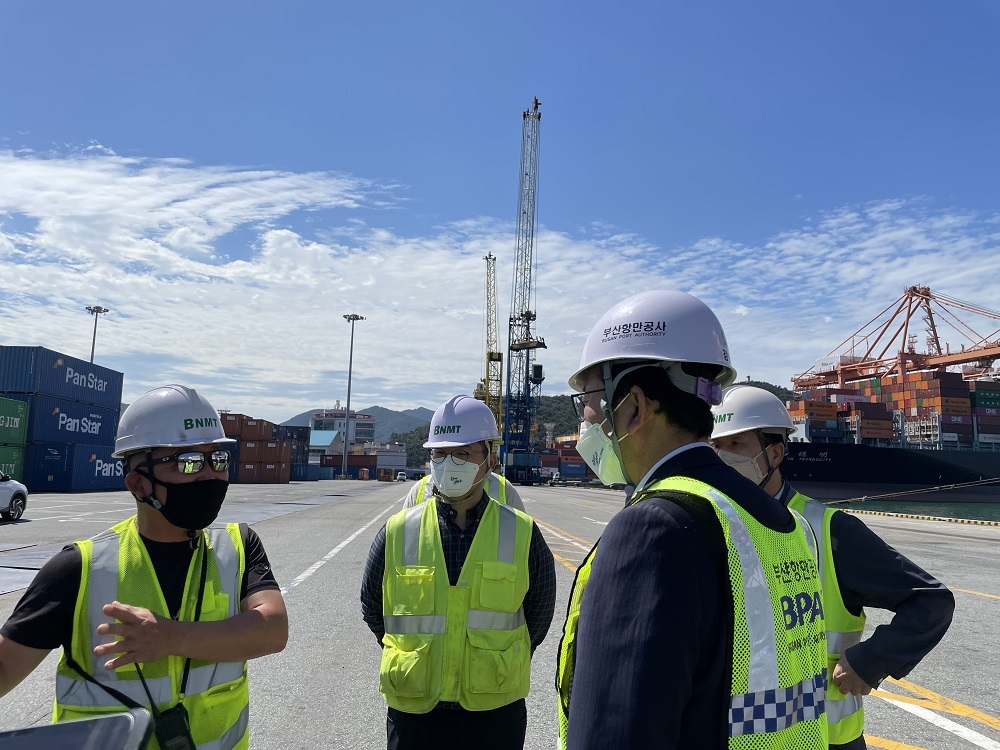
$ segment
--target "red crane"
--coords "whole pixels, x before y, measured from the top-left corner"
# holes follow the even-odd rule
[[[792,378],[795,389],[800,391],[826,386],[846,387],[849,383],[874,377],[893,375],[905,376],[909,372],[945,369],[950,366],[965,365],[963,373],[967,380],[990,375],[995,362],[1000,356],[1000,328],[984,336],[957,317],[955,310],[970,312],[989,319],[991,328],[1000,318],[1000,313],[935,292],[928,287],[913,286],[907,288],[902,296],[805,372]],[[921,312],[926,334],[926,352],[916,352],[917,334],[910,331],[911,320]],[[947,325],[965,341],[955,349],[947,344],[942,345],[938,329]]]

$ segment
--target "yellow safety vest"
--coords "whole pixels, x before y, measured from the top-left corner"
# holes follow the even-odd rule
[[[75,542],[82,556],[82,578],[75,609],[71,651],[72,660],[91,676],[141,705],[149,706],[149,700],[132,663],[109,672],[103,665],[109,657],[95,657],[93,647],[109,639],[96,633],[99,624],[112,622],[102,611],[103,606],[115,600],[168,616],[168,608],[147,551],[137,529],[134,515],[90,540]],[[159,710],[166,710],[182,702],[188,713],[192,737],[200,750],[248,749],[249,697],[245,662],[216,662],[192,659],[185,695],[179,694],[186,658],[171,655],[155,662],[141,663],[142,674]],[[215,525],[202,532],[201,545],[208,544],[208,565],[199,621],[220,621],[237,615],[240,610],[240,593],[245,564],[245,552],[238,524]],[[79,719],[125,711],[126,707],[100,687],[82,678],[68,663],[64,651],[57,667],[53,722]],[[179,620],[194,621],[204,549],[198,547],[189,566]],[[153,739],[150,747],[158,747]]]
[[[844,605],[834,563],[830,530],[831,520],[838,510],[796,492],[788,501],[788,507],[801,513],[810,525],[817,539],[819,550],[819,568],[822,585],[823,602],[827,631],[828,674],[832,677],[833,669],[843,652],[860,642],[862,638],[866,617],[863,611],[860,616],[853,615]],[[862,735],[864,730],[864,715],[862,697],[844,693],[832,682],[828,685],[826,709],[831,744],[846,744]]]
[[[385,631],[380,669],[380,688],[389,706],[408,713],[427,713],[440,701],[457,702],[470,711],[500,708],[529,694],[531,644],[521,604],[529,587],[528,558],[533,523],[527,515],[495,502],[488,502],[456,586],[450,585],[438,524],[436,503],[426,503],[398,512],[387,521],[383,605]]]
[[[826,681],[825,633],[814,542],[805,520],[793,512],[803,533],[780,533],[767,528],[724,494],[709,485],[686,477],[670,477],[647,488],[634,502],[640,502],[665,491],[680,491],[704,499],[712,507],[723,531],[728,551],[728,566],[734,606],[733,657],[728,723],[728,747],[737,750],[802,750],[828,748],[828,737],[824,709]],[[582,600],[598,545],[594,546],[577,572],[560,647],[556,685],[559,695],[560,749],[566,748],[575,656],[575,643]]]
[[[507,505],[507,489],[508,481],[502,476],[495,473],[490,473],[482,488],[488,496],[502,505]],[[431,476],[424,476],[418,484],[414,504],[418,505],[433,497],[434,488]]]

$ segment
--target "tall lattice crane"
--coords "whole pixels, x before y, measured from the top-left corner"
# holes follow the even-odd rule
[[[534,98],[531,108],[523,112],[523,123],[517,223],[517,240],[512,291],[512,302],[509,323],[507,384],[503,430],[503,459],[508,480],[529,484],[540,481],[540,456],[532,450],[532,431],[543,375],[542,366],[533,362],[535,349],[547,348],[543,339],[534,337],[531,329],[536,317],[532,304],[533,246],[536,223],[536,201],[540,102]]]
[[[485,375],[476,388],[474,396],[485,402],[493,413],[501,430],[503,423],[502,383],[503,355],[499,350],[496,308],[497,304],[496,291],[496,257],[489,253],[484,258],[487,265],[485,303],[485,321],[486,325],[485,338],[486,347],[485,362]]]

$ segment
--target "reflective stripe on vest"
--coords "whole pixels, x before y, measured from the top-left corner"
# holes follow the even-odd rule
[[[786,747],[789,740],[809,742],[822,739],[825,748],[826,725],[823,720],[827,677],[820,645],[821,627],[807,633],[795,663],[779,662],[779,643],[776,627],[778,596],[789,589],[778,581],[773,593],[754,537],[736,506],[728,497],[706,484],[682,477],[673,477],[653,484],[646,492],[679,491],[702,497],[713,504],[717,516],[725,519],[723,531],[730,551],[730,570],[727,577],[734,588],[742,583],[743,612],[736,611],[736,621],[745,620],[747,632],[746,654],[738,658],[734,652],[733,690],[742,681],[741,670],[745,669],[747,692],[731,694],[728,713],[729,747],[752,748]],[[557,686],[560,696],[560,748],[566,748],[575,656],[575,644],[583,592],[576,589],[587,584],[597,545],[578,571],[571,597],[566,627],[560,647]],[[792,535],[777,548],[788,554],[815,554],[817,546],[805,520],[799,514],[792,514],[807,540],[800,548]],[[768,739],[765,734],[789,730],[798,724],[797,735]],[[782,658],[787,660],[791,652],[783,632],[780,643]],[[781,685],[780,673],[797,680],[786,688]],[[762,526],[765,540],[775,533]],[[733,555],[739,567],[733,569]]]
[[[149,578],[156,587],[156,575],[142,546],[145,565],[134,577],[120,569],[123,560],[136,560],[136,545],[143,545],[132,517],[89,541],[78,543],[85,566],[74,624],[72,655],[92,677],[141,705],[149,706],[150,700],[131,665],[111,671],[102,666],[107,657],[93,657],[92,648],[101,639],[97,634],[97,625],[113,621],[103,613],[103,606],[113,600],[125,601],[120,590],[123,580],[130,579],[141,588]],[[203,750],[224,750],[247,747],[249,700],[245,677],[246,662],[209,662],[193,659],[183,699],[179,692],[184,658],[168,656],[143,670],[150,696],[161,709],[183,702],[191,717],[193,734]],[[193,617],[202,564],[210,565],[203,610],[214,621],[239,614],[243,551],[237,524],[211,527],[203,532],[201,551],[195,553],[189,565],[185,587],[187,596],[181,605],[181,618]],[[99,686],[84,680],[66,664],[66,653],[57,668],[56,695],[53,720],[64,720],[126,710],[122,704]],[[209,693],[220,686],[232,686],[223,692]]]
[[[400,634],[442,634],[446,632],[447,618],[443,615],[384,615],[384,624],[386,632]],[[507,613],[469,609],[467,617],[467,627],[486,630],[513,630],[525,623],[523,607],[515,613]],[[420,528],[424,508],[421,504],[408,509],[404,522],[402,563],[406,566],[418,565]],[[505,506],[499,506],[500,510],[497,556],[499,562],[514,563],[516,520],[513,510]]]
[[[825,618],[828,625],[827,635],[828,667],[831,671],[841,655],[862,640],[865,618],[855,616],[844,607],[835,568],[829,569],[827,555],[833,560],[827,535],[828,517],[837,511],[796,491],[788,501],[790,509],[793,504],[801,507],[804,515],[817,538],[820,579],[823,584]],[[831,744],[845,744],[864,734],[863,697],[842,692],[831,682],[828,690],[826,707]],[[843,626],[854,626],[855,629],[847,630]]]
[[[387,523],[382,608],[385,631],[379,674],[379,688],[390,708],[416,714],[428,712],[441,701],[458,703],[468,711],[492,710],[526,697],[529,691],[531,644],[522,604],[530,584],[528,566],[533,523],[525,514],[488,499],[456,583],[452,586],[441,540],[437,503],[425,502],[394,514]]]

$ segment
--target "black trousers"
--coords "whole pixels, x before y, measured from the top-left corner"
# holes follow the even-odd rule
[[[425,714],[415,714],[402,712],[389,707],[387,718],[387,750],[492,750],[523,750],[527,718],[525,700],[521,699],[501,708],[487,711],[469,711],[459,708],[443,708],[439,706]]]
[[[863,735],[848,743],[842,744],[830,744],[830,750],[867,750],[868,746]]]

